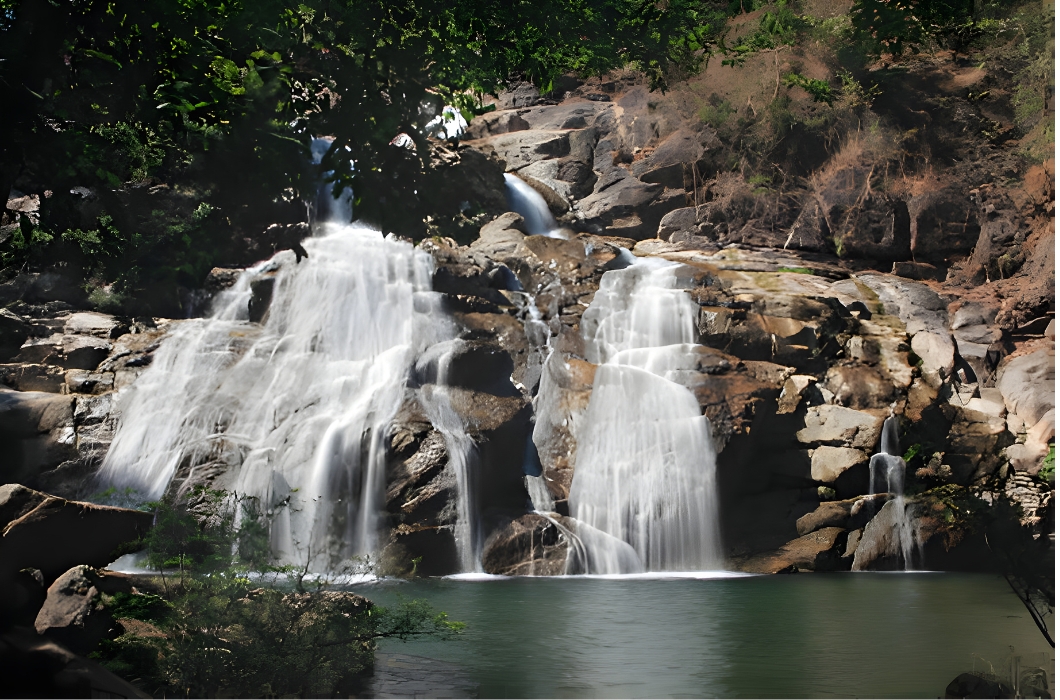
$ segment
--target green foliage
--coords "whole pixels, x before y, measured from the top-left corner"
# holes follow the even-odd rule
[[[9,270],[58,264],[113,288],[119,300],[162,298],[173,307],[177,285],[198,286],[212,265],[232,260],[238,242],[258,236],[269,224],[300,221],[322,172],[331,172],[336,189],[353,188],[356,217],[408,235],[423,236],[430,202],[420,195],[432,151],[421,129],[448,102],[468,116],[485,111],[482,95],[496,92],[514,78],[529,78],[545,91],[564,73],[591,75],[626,66],[645,71],[654,88],[699,66],[724,22],[724,11],[700,0],[617,0],[457,3],[419,0],[398,4],[377,0],[276,0],[220,2],[213,0],[5,0],[0,21],[0,79],[6,92],[0,108],[0,189],[5,195],[17,177],[43,184],[56,194],[43,202],[40,230],[28,225],[0,246],[0,263]],[[311,136],[333,134],[336,140],[318,168],[308,165]],[[173,203],[177,192],[200,198],[194,215]],[[415,151],[388,146],[400,132],[415,139]],[[90,205],[69,194],[77,187],[99,199]],[[150,206],[147,199],[161,199],[167,206]],[[171,187],[156,195],[159,181]]]
[[[920,443],[913,443],[906,451],[902,459],[908,464],[912,464],[914,459],[919,455],[922,450],[922,447]]]
[[[813,270],[809,268],[801,267],[779,267],[777,271],[780,272],[785,272],[801,274],[813,275],[815,274]]]
[[[728,101],[719,101],[717,105],[708,103],[701,108],[698,115],[702,122],[716,129],[723,127],[736,112]]]
[[[1051,484],[1055,483],[1055,444],[1051,442],[1048,452],[1043,460],[1043,464],[1038,474],[1039,479],[1047,483]]]
[[[719,42],[721,50],[727,57],[722,61],[723,65],[734,66],[742,65],[749,55],[763,50],[778,50],[783,47],[793,45],[797,38],[798,31],[805,26],[805,22],[788,7],[785,0],[778,0],[775,9],[763,14],[755,31],[749,35],[738,39],[731,47],[723,41]]]
[[[828,81],[824,80],[813,79],[798,73],[790,73],[783,78],[784,84],[790,87],[797,87],[801,88],[811,95],[814,102],[821,102],[832,105],[836,98]]]
[[[158,622],[164,621],[170,614],[171,606],[165,599],[160,596],[148,593],[135,594],[120,592],[104,599],[105,606],[114,619],[129,618],[143,621]]]
[[[185,504],[176,504],[167,500],[148,504],[155,513],[155,524],[142,541],[148,552],[147,563],[149,567],[157,569],[178,568],[183,576],[186,571],[203,571],[216,570],[226,566],[230,559],[230,543],[232,514],[228,510],[220,508],[226,493],[201,489],[196,493],[196,501],[209,511],[209,517],[201,518]]]
[[[271,565],[268,550],[268,514],[262,513],[253,499],[237,499],[221,491],[199,489],[185,505],[165,501],[149,505],[156,511],[156,526],[145,539],[149,565],[159,568],[182,567],[180,585],[166,585],[167,596],[118,594],[103,601],[115,619],[130,618],[150,623],[143,627],[127,626],[127,632],[113,640],[103,640],[93,657],[154,695],[194,697],[327,697],[357,693],[357,677],[372,664],[376,640],[383,638],[407,639],[427,635],[446,639],[465,627],[419,600],[404,601],[391,608],[378,607],[354,594],[333,590],[326,578],[316,577],[311,592],[302,587],[307,571]]]

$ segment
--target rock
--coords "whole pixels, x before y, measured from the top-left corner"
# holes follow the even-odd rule
[[[1015,470],[1029,473],[1033,476],[1037,475],[1041,468],[1041,461],[1049,451],[1049,443],[1055,441],[1055,410],[1050,410],[1039,422],[1027,430],[1025,443],[1012,445],[1007,448],[1006,453],[1012,465]]]
[[[825,527],[837,527],[846,528],[850,515],[851,507],[858,499],[849,499],[841,501],[822,502],[816,510],[801,517],[796,522],[796,528],[800,536],[805,535]]]
[[[495,530],[483,545],[482,560],[483,572],[501,575],[522,575],[553,576],[565,574],[566,568],[568,542],[563,534],[551,520],[536,513],[528,513],[510,521],[504,526]]]
[[[210,270],[203,284],[203,289],[212,295],[230,288],[235,285],[239,277],[244,271],[242,268],[227,268],[215,267]]]
[[[0,635],[0,668],[4,673],[4,694],[11,697],[120,698],[145,698],[149,697],[130,684],[91,660],[79,656],[55,642],[43,638],[30,629],[12,628]]]
[[[273,291],[275,284],[275,276],[267,274],[254,279],[250,282],[251,294],[251,298],[248,304],[249,321],[258,323],[262,322],[266,314],[271,303]]]
[[[986,679],[971,673],[962,673],[947,685],[944,697],[948,699],[955,698],[1011,698],[1015,696],[1011,688],[999,681]]]
[[[116,636],[115,621],[101,603],[100,594],[132,593],[134,589],[131,579],[124,575],[106,571],[97,571],[86,565],[79,565],[70,569],[54,581],[47,591],[47,597],[34,622],[34,626],[38,633],[51,638],[77,653],[86,654],[93,651],[102,638]]]
[[[659,222],[666,211],[649,211],[650,205],[664,190],[664,185],[645,183],[637,179],[621,168],[613,167],[606,171],[597,183],[595,192],[577,203],[577,215],[591,228],[622,230],[614,234],[639,240],[654,236],[657,232]]]
[[[799,405],[803,394],[810,385],[816,383],[817,379],[811,375],[793,375],[786,380],[783,386],[781,394],[778,400],[778,407],[777,412],[780,414],[786,414],[793,413]]]
[[[110,315],[94,312],[79,312],[71,315],[67,320],[64,326],[64,333],[68,335],[89,335],[107,339],[115,339],[129,331],[128,325]]]
[[[58,394],[64,392],[66,370],[60,366],[44,364],[27,364],[8,364],[0,365],[0,380],[5,385],[20,392],[38,392]]]
[[[690,171],[702,157],[704,148],[697,136],[683,129],[671,134],[646,157],[633,163],[632,174],[645,182],[662,184],[669,188],[685,189],[685,170]]]
[[[21,347],[29,337],[31,328],[28,322],[9,310],[0,308],[0,361],[7,361],[19,354]]]
[[[921,360],[921,375],[930,386],[938,388],[950,378],[954,368],[954,352],[952,339],[947,335],[926,331],[921,331],[912,336],[910,343],[912,350]]]
[[[814,481],[831,484],[845,472],[852,467],[868,463],[868,456],[860,450],[844,447],[822,446],[814,449],[811,460],[811,476]]]
[[[898,277],[876,273],[861,273],[856,276],[856,282],[862,283],[874,293],[886,314],[898,317],[905,326],[907,334],[912,335],[924,330],[928,330],[944,335],[948,335],[949,322],[946,302],[927,285]]]
[[[910,220],[911,248],[914,258],[920,261],[940,262],[952,257],[967,255],[975,247],[980,231],[978,218],[968,197],[956,186],[923,194],[912,198],[908,204]]]
[[[95,369],[107,358],[113,347],[111,343],[104,339],[88,335],[65,335],[63,339],[63,348],[64,358],[61,364],[69,369],[80,369],[91,370]]]
[[[1002,395],[1008,411],[1015,414],[1028,426],[1036,425],[1046,413],[1055,408],[1055,353],[1052,347],[1040,349],[1024,355],[1006,357],[998,367],[995,385]]]
[[[513,171],[542,159],[563,157],[570,153],[570,144],[567,131],[529,129],[490,137],[487,142],[494,150],[498,156],[506,162],[508,171]]]
[[[966,485],[979,482],[994,474],[1001,465],[1000,451],[1012,440],[1007,432],[1005,419],[978,412],[967,406],[955,406],[955,415],[947,439],[945,451],[945,460],[951,471],[955,482]]]
[[[153,514],[139,511],[65,500],[15,484],[0,485],[0,525],[3,529],[0,539],[0,589],[7,586],[21,569],[32,568],[40,570],[45,584],[49,585],[64,572],[79,564],[102,567],[113,561],[121,552],[121,547],[136,541],[148,531],[153,521]]]
[[[0,449],[5,455],[0,467],[0,477],[6,483],[31,480],[42,471],[52,468],[67,460],[76,458],[74,418],[72,397],[40,392],[19,392],[2,390],[0,394]]]
[[[945,277],[945,269],[936,267],[928,263],[906,261],[904,262],[894,262],[891,273],[890,274],[915,280],[929,280],[942,281]]]
[[[784,545],[777,551],[754,555],[736,563],[738,569],[749,573],[770,574],[804,571],[831,571],[840,568],[840,552],[845,551],[846,531],[840,527],[826,527],[800,537]]]
[[[886,407],[893,399],[895,386],[891,380],[875,367],[858,364],[859,365],[838,365],[830,367],[825,377],[824,386],[835,395],[835,402],[840,405],[856,409]]]
[[[846,444],[864,449],[873,449],[878,442],[883,422],[882,417],[839,406],[829,405],[810,407],[805,418],[805,427],[796,433],[797,440],[804,444],[822,444],[836,446]]]
[[[902,520],[907,518],[916,521],[914,504],[906,503],[904,513],[900,512],[896,500],[888,500],[874,517],[866,525],[854,556],[852,571],[883,570],[890,570],[903,568],[902,550],[899,532]],[[922,549],[926,533],[922,531],[917,521],[910,524],[914,546]]]

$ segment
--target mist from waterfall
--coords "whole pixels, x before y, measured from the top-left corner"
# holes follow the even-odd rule
[[[579,533],[593,563],[592,573],[630,573],[628,559],[619,544],[631,547],[645,571],[686,571],[719,568],[722,562],[715,485],[715,455],[708,422],[692,392],[678,381],[683,373],[694,369],[695,305],[682,288],[677,273],[681,265],[658,259],[641,259],[625,269],[605,272],[599,289],[581,321],[587,360],[598,364],[589,405],[577,435],[578,449],[569,500],[571,516],[585,525],[589,536]]]

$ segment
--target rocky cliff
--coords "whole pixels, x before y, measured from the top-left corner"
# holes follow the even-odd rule
[[[899,416],[909,510],[927,569],[982,565],[982,534],[961,518],[959,503],[1016,504],[1026,527],[1051,533],[1054,424],[1053,160],[1030,164],[1016,156],[1018,142],[959,137],[991,119],[990,104],[967,97],[992,78],[952,56],[920,59],[904,77],[880,76],[884,96],[862,114],[878,116],[876,129],[837,128],[830,146],[785,135],[781,143],[821,152],[788,154],[776,177],[753,173],[718,114],[721,104],[754,104],[772,82],[734,81],[717,66],[665,94],[653,93],[634,75],[617,75],[576,85],[562,96],[518,88],[500,97],[497,110],[473,120],[464,143],[446,157],[473,165],[447,185],[458,198],[464,177],[480,201],[503,202],[502,171],[515,174],[539,192],[562,228],[562,237],[530,236],[518,213],[478,215],[485,225],[460,239],[433,237],[419,244],[435,257],[434,283],[463,340],[449,367],[450,398],[474,443],[475,508],[481,521],[485,571],[517,574],[562,573],[567,559],[567,504],[578,448],[576,427],[588,408],[596,368],[585,352],[581,320],[607,271],[628,265],[632,256],[672,260],[698,310],[693,367],[681,376],[712,426],[724,546],[729,566],[753,572],[893,568],[899,551],[887,523],[899,517],[887,494],[869,495],[869,456],[878,451],[884,418]],[[2,285],[10,303],[0,313],[0,436],[6,456],[0,478],[70,498],[99,491],[92,478],[114,432],[113,398],[144,369],[176,320],[116,317],[78,309],[43,275]],[[388,436],[386,571],[440,575],[456,570],[456,484],[444,436],[432,425],[412,384]],[[927,167],[916,168],[891,146],[924,113],[934,119],[918,149],[935,148]],[[175,495],[194,484],[224,485],[225,465],[183,464],[170,488]],[[543,474],[554,514],[533,513],[524,477]],[[265,273],[255,284],[250,317],[258,322],[268,312],[270,281]],[[233,283],[233,270],[212,272],[203,296]],[[916,99],[899,107],[892,97],[916,85]],[[707,120],[699,104],[715,105]]]

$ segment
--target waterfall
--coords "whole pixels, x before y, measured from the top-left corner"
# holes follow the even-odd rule
[[[906,511],[906,502],[904,490],[906,463],[902,457],[898,435],[898,418],[893,415],[885,420],[881,436],[881,451],[871,457],[869,467],[870,472],[869,495],[880,493],[889,493],[895,495],[892,507],[896,510],[895,520],[904,570],[912,570],[914,561],[914,549],[917,539],[914,524]]]
[[[424,252],[363,227],[327,224],[303,244],[310,257],[297,265],[289,251],[242,275],[233,289],[220,295],[210,317],[182,322],[157,352],[153,363],[119,399],[120,420],[116,436],[100,470],[101,479],[115,486],[133,488],[149,500],[161,497],[180,465],[234,467],[228,488],[259,499],[265,510],[291,498],[273,529],[273,547],[282,560],[306,562],[323,570],[345,556],[375,552],[383,508],[385,443],[388,425],[401,404],[411,363],[428,346],[453,334],[430,286],[433,260]],[[275,276],[272,303],[262,326],[246,320],[251,279],[267,273]]]
[[[598,364],[589,405],[578,435],[578,449],[569,500],[572,518],[632,547],[642,567],[649,571],[705,570],[721,566],[720,543],[715,486],[715,456],[708,423],[692,393],[677,380],[694,368],[695,305],[680,286],[677,274],[680,265],[657,259],[643,259],[624,269],[605,272],[600,288],[581,321],[587,359]],[[595,573],[629,573],[624,557],[595,552]],[[581,535],[585,547],[608,546],[606,539]]]
[[[544,198],[532,187],[517,176],[509,173],[504,174],[508,204],[511,210],[523,216],[527,231],[531,235],[541,235],[562,238],[555,220]]]
[[[422,355],[444,356],[436,378],[420,391],[424,407],[445,441],[459,487],[457,538],[466,571],[477,567],[477,535],[469,475],[474,446],[448,400],[445,369],[456,332],[431,288],[433,258],[411,245],[362,226],[349,225],[348,198],[331,199],[325,190],[318,198],[317,213],[333,220],[315,226],[315,236],[303,242],[310,257],[298,263],[288,250],[243,273],[233,287],[217,296],[208,317],[180,322],[158,350],[150,367],[117,397],[119,418],[116,436],[98,474],[103,483],[136,491],[145,501],[161,498],[179,471],[189,484],[197,469],[223,474],[217,483],[235,493],[257,498],[262,511],[274,511],[271,531],[273,551],[285,563],[309,564],[313,570],[326,570],[348,556],[377,552],[384,511],[386,440],[389,425],[404,400],[410,373]],[[262,323],[251,323],[247,312],[255,284],[272,283],[271,305]],[[312,147],[317,163],[330,144],[317,138]]]
[[[417,362],[417,375],[428,381],[421,389],[420,402],[433,426],[442,434],[449,458],[448,467],[453,470],[457,486],[457,520],[454,533],[462,572],[481,573],[481,540],[476,509],[476,498],[473,479],[473,462],[476,456],[474,443],[460,417],[452,406],[449,390],[449,384],[451,361],[455,354],[463,345],[462,341],[454,340],[437,344]]]

